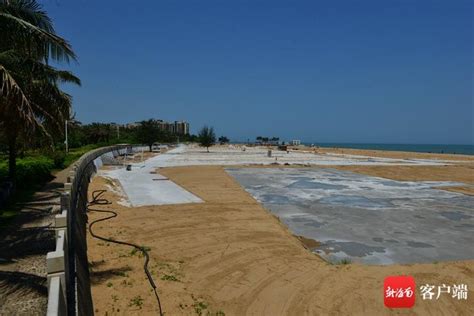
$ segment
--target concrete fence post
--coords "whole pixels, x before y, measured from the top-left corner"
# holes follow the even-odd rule
[[[74,179],[76,172],[75,170],[70,170],[68,174],[67,181],[68,183],[72,183],[74,180]]]
[[[65,292],[65,279],[64,272],[59,273],[48,275],[48,300],[47,311],[46,316],[59,316],[66,315],[67,311],[66,307]]]
[[[70,193],[68,192],[63,192],[60,197],[60,202],[61,210],[60,210],[61,212],[66,211],[68,211],[70,206]]]
[[[57,229],[56,232],[57,237],[56,242],[56,249],[52,252],[48,252],[46,257],[47,267],[48,295],[48,306],[47,315],[65,315],[66,311],[66,302],[65,255],[64,249],[67,249],[66,240],[66,229]],[[60,217],[58,220],[56,216],[55,221],[55,225],[62,225],[66,226],[66,222]],[[66,215],[67,211],[57,216]]]

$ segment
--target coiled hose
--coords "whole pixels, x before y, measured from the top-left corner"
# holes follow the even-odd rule
[[[92,229],[93,225],[99,222],[108,220],[117,217],[118,215],[116,212],[108,210],[102,210],[89,207],[95,205],[107,205],[112,203],[102,196],[107,190],[96,190],[92,192],[92,200],[88,204],[88,211],[111,214],[110,215],[93,221],[89,225],[89,231],[91,235],[95,238],[108,242],[117,244],[126,245],[134,248],[142,252],[145,258],[144,266],[144,270],[150,284],[153,289],[158,304],[159,310],[159,315],[163,316],[161,304],[159,296],[157,292],[157,287],[148,269],[149,257],[147,250],[143,247],[133,243],[122,241],[117,240],[100,236],[94,233]]]

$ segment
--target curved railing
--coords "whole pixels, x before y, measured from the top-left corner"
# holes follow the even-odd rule
[[[47,254],[48,290],[48,304],[47,315],[94,315],[90,284],[89,269],[87,255],[87,218],[88,188],[90,180],[100,167],[104,164],[113,164],[118,162],[117,157],[127,155],[142,150],[144,146],[116,145],[93,150],[83,155],[78,161],[74,163],[68,176],[67,182],[64,186],[64,191],[61,196],[61,213],[55,216],[56,242],[56,250]]]

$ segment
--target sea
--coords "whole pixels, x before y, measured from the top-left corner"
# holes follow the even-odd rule
[[[306,145],[313,145],[321,147],[336,148],[370,149],[375,150],[398,151],[414,152],[433,153],[461,154],[466,155],[474,155],[474,145],[459,145],[425,144],[391,144],[369,143],[321,143],[316,142],[312,143],[303,143]]]

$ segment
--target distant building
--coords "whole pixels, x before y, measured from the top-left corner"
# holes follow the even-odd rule
[[[301,141],[299,140],[292,140],[291,143],[293,146],[297,146],[301,145]]]
[[[157,120],[159,124],[161,132],[162,131],[167,132],[171,134],[180,135],[189,135],[189,123],[185,121],[166,122],[162,120]]]
[[[155,120],[158,124],[161,131],[176,135],[189,135],[190,131],[189,123],[185,121],[181,121],[167,122],[163,120],[159,119]],[[129,128],[134,128],[140,126],[140,122],[136,122],[134,123],[130,123],[123,125],[124,127]]]
[[[174,124],[174,133],[178,135],[188,135],[189,133],[189,123],[184,121],[175,121]]]
[[[135,128],[139,126],[140,126],[140,122],[136,122],[134,123],[128,123],[120,126],[122,126],[122,127],[130,129],[131,128]]]

